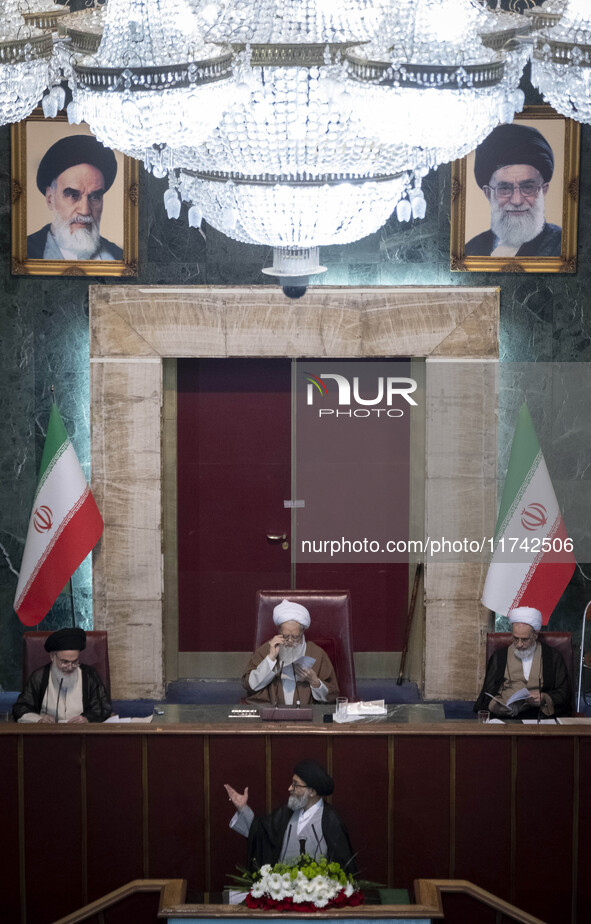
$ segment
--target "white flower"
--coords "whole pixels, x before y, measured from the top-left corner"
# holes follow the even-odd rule
[[[346,887],[344,888],[344,892],[346,896],[346,897],[350,897],[353,893],[355,891],[353,886],[351,883],[347,883]]]
[[[256,882],[252,887],[250,891],[252,896],[257,899],[262,898],[265,892],[265,889],[261,882]]]
[[[260,871],[262,876],[267,876],[271,873],[272,869],[271,865],[270,864],[266,864],[261,867]]]

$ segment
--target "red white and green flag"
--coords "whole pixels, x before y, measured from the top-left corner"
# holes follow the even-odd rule
[[[547,468],[528,408],[524,402],[520,410],[512,445],[495,534],[495,549],[486,578],[482,599],[483,605],[505,616],[512,607],[529,606],[540,609],[545,626],[575,570],[572,541],[568,537]]]
[[[37,489],[33,504],[15,599],[14,608],[22,622],[28,626],[36,625],[43,619],[75,571],[97,542],[103,532],[104,524],[56,405],[51,409]]]

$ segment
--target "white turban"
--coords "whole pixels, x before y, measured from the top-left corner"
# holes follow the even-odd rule
[[[273,614],[273,621],[277,627],[287,621],[296,621],[305,628],[309,627],[311,621],[309,611],[303,606],[295,602],[284,599],[281,603],[274,607]]]
[[[538,609],[531,607],[523,606],[511,609],[508,614],[508,618],[511,624],[518,623],[524,623],[530,625],[536,632],[540,631],[542,624],[542,614]]]

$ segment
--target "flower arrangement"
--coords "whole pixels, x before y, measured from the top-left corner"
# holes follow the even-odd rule
[[[314,912],[320,909],[359,905],[364,901],[364,897],[357,884],[353,875],[346,873],[338,863],[329,861],[325,858],[314,860],[308,855],[301,855],[293,860],[277,863],[273,866],[266,864],[253,874],[244,871],[241,877],[232,877],[244,886],[251,885],[244,903],[251,908],[282,911]]]

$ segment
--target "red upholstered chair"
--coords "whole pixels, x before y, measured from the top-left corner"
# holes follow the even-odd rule
[[[574,661],[572,642],[572,634],[569,632],[551,632],[541,631],[539,636],[543,642],[559,649],[566,664],[571,686],[572,694],[572,706],[574,711],[575,704]],[[498,633],[488,633],[486,643],[486,662],[496,650],[502,647],[507,647],[512,641],[512,634],[509,632],[502,632]]]
[[[107,631],[86,631],[86,648],[80,652],[80,661],[95,668],[99,674],[110,700],[110,678],[107,635]],[[34,670],[47,664],[49,660],[49,653],[45,650],[44,645],[47,638],[52,633],[45,631],[30,631],[23,634],[23,686],[27,679]]]
[[[306,632],[306,638],[318,644],[326,653],[334,666],[340,693],[351,701],[356,701],[357,697],[351,635],[352,616],[350,590],[258,590],[256,597],[257,617],[254,650],[277,633],[272,618],[273,608],[285,598],[305,606],[309,610],[311,618],[310,628]]]

